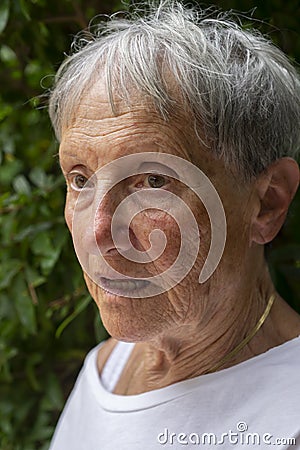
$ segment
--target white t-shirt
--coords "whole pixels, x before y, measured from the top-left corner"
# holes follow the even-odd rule
[[[195,448],[206,449],[218,448],[222,450],[231,449],[300,449],[300,336],[235,366],[210,374],[179,382],[164,388],[137,395],[124,396],[111,393],[104,386],[97,369],[97,356],[99,345],[89,353],[59,422],[49,450],[142,450]]]

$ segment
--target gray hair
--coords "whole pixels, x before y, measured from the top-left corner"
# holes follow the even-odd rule
[[[200,141],[208,146],[213,154],[223,159],[227,167],[237,170],[245,181],[257,175],[276,159],[285,156],[295,157],[300,146],[300,81],[296,70],[282,52],[257,30],[245,30],[227,14],[213,14],[211,9],[204,10],[185,6],[176,1],[161,1],[157,7],[150,6],[147,14],[127,14],[126,18],[116,15],[80,34],[73,43],[74,53],[63,62],[57,73],[49,104],[49,113],[58,139],[60,139],[62,127],[70,124],[76,108],[82,96],[93,82],[104,75],[113,112],[115,112],[114,99],[120,92],[130,104],[130,92],[133,87],[151,99],[157,110],[166,121],[171,117],[175,107],[187,111]],[[176,92],[171,93],[168,72],[176,82]]]

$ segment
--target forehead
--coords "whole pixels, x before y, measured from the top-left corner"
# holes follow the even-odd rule
[[[181,114],[176,114],[169,120],[164,120],[147,98],[133,89],[128,96],[128,100],[121,97],[118,93],[114,94],[113,107],[112,107],[104,81],[100,80],[87,89],[74,109],[70,123],[62,129],[62,136],[60,150],[60,158],[71,152],[89,155],[93,153],[107,155],[109,145],[110,152],[126,152],[157,151],[178,154],[183,157],[190,159],[188,150],[191,146],[190,139],[191,133],[186,132],[189,127],[187,119]]]

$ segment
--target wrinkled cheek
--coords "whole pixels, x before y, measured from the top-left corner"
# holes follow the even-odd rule
[[[99,309],[100,307],[101,298],[105,295],[105,293],[99,286],[99,285],[92,280],[87,273],[83,271],[83,274],[86,285],[91,296],[94,299]]]
[[[74,212],[74,206],[75,208],[74,202],[70,199],[68,195],[67,195],[65,204],[64,215],[66,223],[71,233],[72,233],[72,227]]]
[[[148,268],[150,272],[162,273],[173,265],[179,255],[181,244],[181,232],[176,220],[168,214],[162,211],[149,210],[137,216],[132,222],[131,226],[134,234],[138,239],[143,249],[151,254],[150,262],[153,269]]]

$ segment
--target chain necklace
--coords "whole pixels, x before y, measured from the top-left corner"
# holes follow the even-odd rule
[[[264,323],[269,314],[275,299],[275,295],[273,293],[269,299],[266,308],[264,312],[258,321],[255,326],[247,336],[230,352],[215,365],[210,369],[203,374],[211,373],[216,371],[227,362],[235,356],[244,348],[260,329]]]

